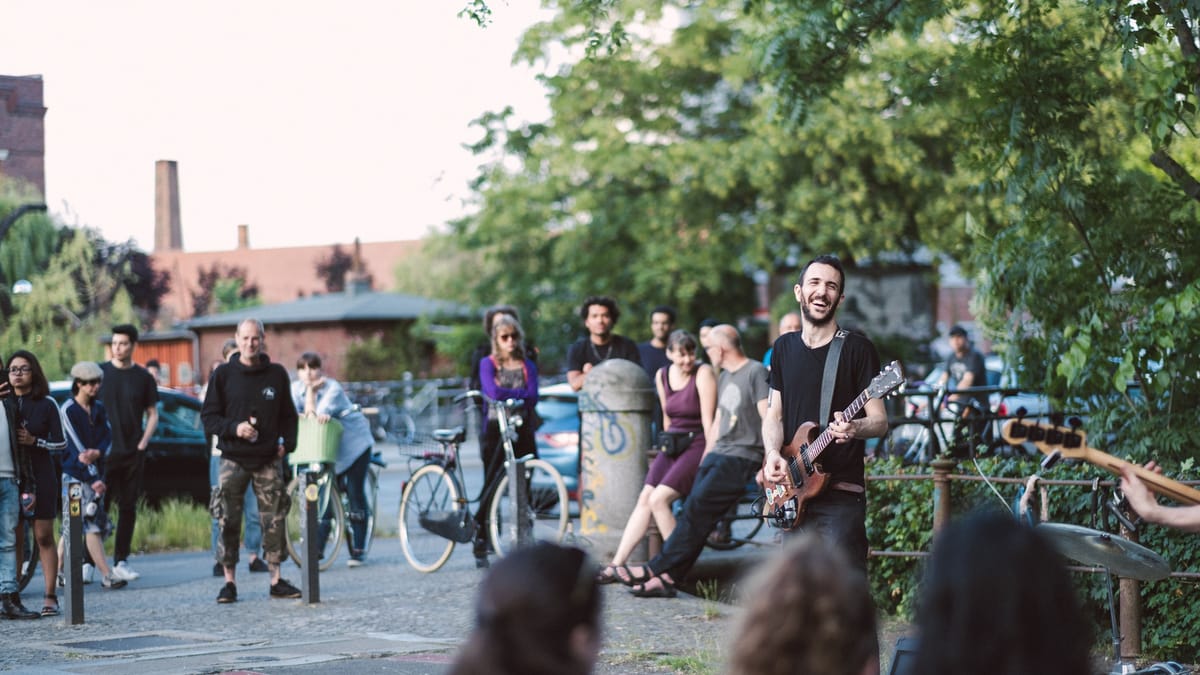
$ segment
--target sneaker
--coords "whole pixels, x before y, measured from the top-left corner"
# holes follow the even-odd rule
[[[351,568],[355,568],[360,567],[365,565],[365,561],[361,558],[355,557],[351,557],[347,563],[347,567]]]
[[[141,576],[129,566],[126,561],[121,561],[116,564],[112,570],[112,576],[117,579],[128,581],[132,581],[137,579]]]
[[[93,582],[95,567],[91,564],[85,562],[82,566],[82,584],[90,584]]]
[[[250,572],[260,573],[269,571],[269,567],[262,558],[256,557],[248,565]]]
[[[270,590],[270,597],[275,598],[301,598],[301,591],[284,579],[280,578],[277,582],[271,585]]]
[[[111,573],[103,577],[101,583],[102,587],[112,589],[119,589],[124,587],[129,583],[122,579],[114,579]]]
[[[212,574],[213,577],[224,577],[224,569],[222,563],[216,562],[218,563],[214,563]]]
[[[226,582],[217,597],[217,603],[224,604],[233,603],[237,601],[237,592],[236,585],[232,582]]]

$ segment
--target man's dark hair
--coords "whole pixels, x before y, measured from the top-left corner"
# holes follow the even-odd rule
[[[714,318],[709,317],[701,320],[699,324],[699,328],[712,328],[722,324],[722,322]]]
[[[129,336],[130,341],[137,344],[139,334],[137,328],[131,324],[121,324],[113,327],[112,330],[112,334],[115,335],[119,334]]]
[[[676,311],[672,306],[666,305],[659,305],[652,310],[651,315],[659,313],[662,313],[667,315],[671,324],[675,325],[677,317]]]
[[[161,368],[160,362],[156,359],[151,359],[145,363],[147,369],[154,367]]]
[[[589,296],[582,303],[580,309],[580,318],[586,320],[591,305],[599,305],[607,308],[614,324],[619,320],[620,312],[616,304],[615,300],[607,296]]]
[[[841,293],[845,294],[846,282],[844,268],[839,258],[831,254],[824,254],[814,258],[804,265],[800,272],[799,278],[797,283],[802,284],[808,268],[814,264],[822,264],[830,266],[837,270],[841,278]]]

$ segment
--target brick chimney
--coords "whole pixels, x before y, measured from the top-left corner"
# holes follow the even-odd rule
[[[237,232],[238,232],[237,249],[241,250],[250,249],[249,238],[249,224],[239,224]]]
[[[158,160],[155,166],[155,251],[183,250],[177,163],[172,160]]]
[[[367,293],[372,291],[373,279],[371,275],[366,272],[365,265],[362,258],[361,244],[360,239],[356,237],[354,243],[353,262],[347,278],[345,286],[347,295],[356,295],[360,293]]]

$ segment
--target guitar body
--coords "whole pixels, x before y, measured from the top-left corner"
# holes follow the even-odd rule
[[[829,475],[821,471],[820,465],[815,463],[807,466],[803,459],[804,450],[819,436],[819,428],[815,423],[805,422],[798,429],[792,441],[780,451],[788,465],[789,481],[777,484],[766,482],[766,501],[765,513],[772,518],[780,529],[791,530],[802,524],[807,502],[821,493],[828,483]]]

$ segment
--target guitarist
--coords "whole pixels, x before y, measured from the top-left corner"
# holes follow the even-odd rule
[[[1161,505],[1131,467],[1122,467],[1120,487],[1130,505],[1145,521],[1179,529],[1188,532],[1200,532],[1200,505],[1173,507]],[[1161,468],[1151,460],[1144,468],[1161,474]]]
[[[844,420],[840,411],[850,406],[880,370],[880,361],[873,343],[862,334],[842,331],[844,340],[838,360],[832,395],[831,419],[819,421],[825,368],[831,344],[840,330],[834,316],[844,296],[845,274],[839,258],[823,254],[806,264],[793,291],[802,313],[802,330],[779,337],[775,344],[770,366],[767,413],[763,420],[764,478],[773,483],[790,483],[787,461],[781,451],[786,443],[792,443],[801,424],[809,420],[828,427],[834,441],[817,459],[824,473],[830,474],[825,490],[805,504],[804,529],[818,533],[826,542],[842,547],[855,565],[865,572],[868,546],[865,528],[866,503],[864,471],[865,438],[884,436],[887,430],[887,413],[882,400],[871,398],[856,419]],[[794,443],[792,449],[798,452],[800,443]]]

